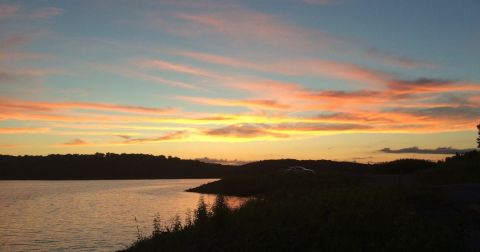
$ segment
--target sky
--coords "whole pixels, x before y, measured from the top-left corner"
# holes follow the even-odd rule
[[[475,147],[476,127],[480,120],[480,0],[391,1],[379,0],[177,1],[173,0],[157,1],[51,1],[0,1],[0,153],[15,155],[43,155],[55,153],[93,153],[98,152],[163,154],[192,159],[242,161],[282,158],[342,160],[364,162],[377,162],[410,157],[436,160]]]

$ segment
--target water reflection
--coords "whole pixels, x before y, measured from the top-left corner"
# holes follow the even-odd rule
[[[108,251],[119,249],[128,245],[136,239],[137,233],[137,227],[145,234],[151,233],[153,217],[158,213],[163,220],[172,220],[177,214],[183,219],[187,212],[192,212],[196,207],[201,195],[196,193],[183,192],[187,189],[214,180],[155,180],[67,181],[0,181],[0,251],[43,251],[47,250]],[[227,204],[234,208],[245,202],[245,198],[226,197]],[[215,195],[203,195],[207,204],[212,204],[215,199]]]

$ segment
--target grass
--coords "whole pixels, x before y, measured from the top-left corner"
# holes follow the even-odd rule
[[[460,251],[464,250],[460,224],[431,217],[419,208],[420,203],[431,196],[418,194],[413,188],[387,187],[378,187],[365,185],[350,175],[341,174],[293,175],[277,174],[252,177],[250,181],[247,177],[231,178],[222,184],[216,185],[217,189],[224,185],[228,191],[234,192],[234,186],[228,187],[227,184],[234,183],[241,193],[252,193],[241,189],[254,187],[256,192],[261,192],[261,196],[251,200],[238,209],[228,209],[223,202],[223,197],[219,197],[211,208],[201,202],[192,219],[184,224],[174,222],[166,227],[157,228],[151,236],[139,240],[126,251],[413,251]]]
[[[467,183],[480,183],[480,151],[472,151],[461,155],[457,155],[446,159],[445,162],[441,162],[434,168],[418,171],[416,175],[420,183],[428,185],[454,184]]]
[[[315,174],[288,174],[280,172],[277,166],[285,160],[256,163],[255,166],[268,165],[270,172],[227,177],[189,190],[195,192],[255,197],[237,209],[228,209],[222,196],[218,196],[214,206],[207,206],[202,200],[193,216],[183,223],[177,219],[167,225],[161,226],[158,220],[154,220],[154,231],[149,237],[141,237],[125,251],[465,251],[473,248],[466,240],[472,233],[468,229],[480,230],[475,220],[480,220],[479,216],[460,211],[471,206],[455,202],[441,191],[435,190],[435,185],[442,185],[480,182],[480,152],[472,151],[437,163],[415,160],[401,160],[368,167],[341,167],[337,169],[317,169]],[[304,164],[314,166],[317,162],[309,161]],[[398,183],[404,180],[410,183]]]

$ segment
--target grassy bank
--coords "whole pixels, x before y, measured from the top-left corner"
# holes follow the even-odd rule
[[[438,164],[433,167],[428,163],[422,167],[397,167],[397,172],[387,172],[381,167],[358,172],[345,171],[337,172],[317,172],[313,174],[289,174],[274,172],[264,174],[227,177],[219,181],[201,186],[192,190],[197,192],[247,196],[254,195],[256,197],[237,209],[230,209],[226,207],[222,197],[218,197],[216,203],[210,207],[201,202],[195,213],[186,223],[175,222],[162,226],[155,223],[156,229],[149,237],[142,237],[125,251],[467,251],[472,248],[472,243],[468,241],[470,230],[479,230],[479,215],[470,211],[470,205],[458,205],[448,197],[448,187],[442,187],[442,191],[435,190],[435,185],[445,182],[473,182],[478,180],[478,152],[473,159],[465,157],[457,157]],[[407,178],[410,183],[396,183]],[[454,172],[467,174],[452,176]],[[457,170],[452,166],[462,164]]]
[[[464,250],[459,223],[436,219],[421,211],[419,202],[423,201],[431,196],[417,194],[409,188],[387,187],[374,187],[361,185],[354,181],[329,175],[318,175],[314,176],[296,176],[285,181],[286,177],[265,177],[265,180],[279,180],[274,183],[283,183],[288,181],[284,188],[264,193],[262,197],[251,200],[239,209],[230,210],[217,201],[210,211],[205,211],[201,204],[190,222],[184,225],[179,223],[164,227],[147,238],[141,239],[127,250],[130,251],[311,251],[407,251],[411,250],[444,251]]]

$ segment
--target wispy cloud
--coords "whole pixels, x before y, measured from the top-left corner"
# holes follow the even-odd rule
[[[227,66],[231,67],[247,69],[252,69],[257,71],[268,72],[273,72],[282,73],[281,70],[277,71],[268,64],[263,64],[255,63],[237,58],[233,57],[214,54],[202,52],[186,51],[175,51],[174,54],[190,58],[199,61],[211,63],[219,65]]]
[[[335,3],[333,2],[338,2],[338,0],[303,0],[304,3],[312,5],[329,5]]]
[[[46,69],[25,68],[17,69],[5,68],[2,70],[0,70],[0,84],[7,84],[15,82],[24,81],[33,81],[37,80],[42,77],[44,77],[53,73],[53,71]]]
[[[147,81],[179,88],[189,89],[196,90],[204,90],[204,88],[199,86],[184,82],[165,78],[154,74],[148,73],[138,70],[133,69],[135,66],[122,67],[124,66],[103,65],[99,65],[99,67],[108,71],[113,72],[117,74],[133,78],[140,79]]]
[[[249,161],[235,160],[237,159],[232,160],[226,159],[218,159],[205,157],[203,158],[198,158],[194,160],[196,160],[207,163],[211,163],[227,165],[242,165],[248,163],[249,163]]]
[[[35,19],[46,19],[59,15],[63,12],[63,9],[62,9],[55,7],[45,7],[47,8],[42,8],[33,10],[29,15],[30,18]]]
[[[3,35],[1,39],[0,40],[0,50],[11,50],[15,48],[23,46],[27,43],[32,41],[33,40],[33,36],[25,34],[12,33],[8,33],[8,34]]]
[[[20,134],[37,133],[44,133],[49,131],[51,129],[47,128],[21,128],[15,127],[17,128],[0,128],[0,134]]]
[[[385,153],[402,154],[435,154],[450,155],[458,153],[464,153],[472,150],[474,149],[458,149],[451,147],[440,147],[433,149],[424,149],[417,147],[409,147],[407,148],[395,149],[385,148],[378,151],[381,152]]]
[[[329,123],[285,123],[273,126],[272,125],[271,129],[287,132],[292,132],[290,133],[299,132],[304,132],[327,131],[340,132],[338,131],[363,130],[368,130],[374,128],[374,127],[367,124],[351,124]]]
[[[392,92],[396,95],[406,95],[424,93],[437,93],[448,92],[469,91],[473,91],[480,92],[480,84],[476,83],[472,83],[457,81],[447,80],[443,79],[423,78],[420,78],[412,80],[393,80],[388,82],[388,86]]]
[[[289,76],[300,76],[304,75],[322,77],[352,81],[354,83],[366,83],[375,84],[379,86],[388,82],[393,76],[390,74],[360,66],[355,64],[328,60],[316,59],[291,59],[280,61],[255,63],[251,61],[219,55],[187,51],[180,51],[174,53],[190,58],[201,61],[220,65],[272,73]],[[162,62],[163,69],[176,69],[181,72],[217,78],[219,78],[217,74],[210,73],[200,69],[190,69],[190,67],[167,64],[169,62]]]
[[[379,60],[380,62],[384,62],[393,66],[406,68],[410,69],[417,68],[435,68],[439,67],[436,64],[429,62],[418,60],[410,57],[398,55],[394,54],[394,53],[382,51],[378,49],[374,48],[370,48],[365,51],[365,55],[368,57]]]
[[[23,147],[25,147],[25,145],[15,144],[0,144],[0,148],[3,149],[13,149]]]
[[[254,42],[260,44],[264,44],[276,47],[285,47],[296,50],[302,50],[306,48],[317,49],[328,43],[333,43],[335,39],[322,32],[292,25],[284,21],[277,16],[262,12],[251,10],[239,5],[214,4],[206,8],[198,9],[194,12],[186,11],[180,11],[172,15],[168,18],[153,18],[149,21],[154,25],[158,26],[172,33],[189,36],[219,36],[234,43]]]
[[[18,14],[20,10],[20,6],[19,5],[7,4],[0,4],[0,19],[10,18],[14,17]]]
[[[102,110],[129,113],[152,114],[158,114],[162,115],[175,113],[177,110],[170,108],[156,108],[140,106],[136,106],[116,104],[103,103],[85,102],[44,102],[30,101],[20,100],[4,99],[0,99],[0,107],[6,111],[11,110],[20,110],[36,112],[52,112],[56,110],[61,110],[68,109],[77,110],[81,109],[88,110]]]
[[[289,136],[286,134],[272,132],[266,129],[260,125],[250,124],[238,124],[236,125],[230,125],[225,127],[213,129],[205,130],[204,133],[205,135],[222,137],[243,138],[260,138],[265,137],[282,138],[286,138]]]
[[[184,131],[175,131],[177,132],[172,132],[161,136],[145,138],[136,138],[120,136],[124,139],[124,141],[117,143],[120,144],[139,144],[153,142],[160,142],[178,140],[187,137],[188,133]]]
[[[91,143],[81,139],[77,138],[61,144],[59,146],[67,147],[71,147],[86,146],[91,145]]]
[[[195,103],[209,105],[219,106],[223,106],[246,107],[254,109],[263,109],[282,110],[289,109],[290,105],[280,103],[274,100],[266,100],[244,99],[229,99],[209,98],[197,97],[181,96],[176,98]]]
[[[55,7],[48,7],[29,10],[25,10],[21,5],[13,4],[0,4],[0,19],[8,19],[12,18],[25,19],[47,19],[59,15],[64,11],[62,9]]]
[[[169,62],[164,60],[156,59],[147,59],[149,60],[144,60],[140,62],[140,65],[147,67],[159,69],[163,70],[177,72],[192,75],[210,78],[222,79],[226,78],[225,77],[209,71],[202,69],[182,64],[180,64]]]

